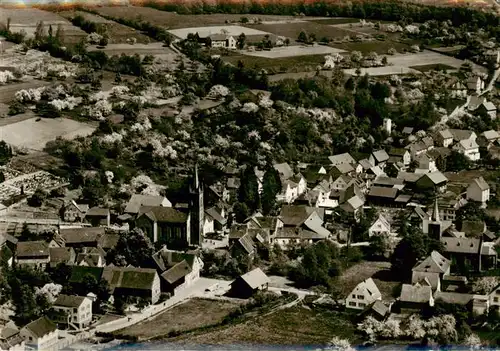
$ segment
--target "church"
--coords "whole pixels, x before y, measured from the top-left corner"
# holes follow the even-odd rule
[[[150,238],[153,243],[157,243],[164,244],[173,249],[182,249],[194,246],[200,246],[202,242],[202,237],[204,218],[204,192],[203,185],[199,179],[197,166],[195,166],[193,178],[190,183],[189,187],[187,203],[178,203],[173,207],[161,205],[153,206],[141,205],[138,214],[134,221],[133,226],[142,230]]]

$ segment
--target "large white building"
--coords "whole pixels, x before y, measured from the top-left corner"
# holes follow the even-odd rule
[[[362,282],[357,285],[351,293],[347,296],[346,301],[346,307],[352,309],[365,309],[369,305],[377,300],[381,300],[382,298],[381,294],[378,288],[372,278],[368,278]]]
[[[68,327],[79,330],[86,327],[92,322],[92,301],[89,297],[81,296],[74,296],[61,294],[58,297],[53,306],[54,311],[60,312],[56,322],[68,325]]]

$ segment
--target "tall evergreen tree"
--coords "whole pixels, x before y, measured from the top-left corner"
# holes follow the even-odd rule
[[[254,170],[252,166],[247,166],[242,173],[241,178],[241,184],[238,193],[238,200],[241,202],[246,204],[249,209],[252,213],[256,211],[260,206],[260,198],[258,188],[258,180]]]
[[[282,186],[278,171],[269,165],[263,177],[262,200],[262,209],[264,215],[268,215],[272,210],[275,206],[276,202],[276,196],[282,191]]]

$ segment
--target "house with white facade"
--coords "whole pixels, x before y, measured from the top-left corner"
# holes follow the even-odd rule
[[[53,310],[57,312],[55,320],[57,322],[68,326],[69,328],[79,330],[84,328],[91,324],[92,320],[92,299],[85,296],[76,296],[60,294],[52,306]]]
[[[453,142],[453,136],[450,131],[449,129],[445,129],[438,132],[437,131],[436,138],[436,142],[437,142],[439,146],[445,147],[449,147]]]
[[[389,235],[391,231],[391,227],[389,221],[381,214],[379,214],[378,218],[375,220],[369,228],[368,231],[369,236],[371,237],[374,235]]]
[[[477,143],[475,139],[471,140],[469,139],[467,140],[460,140],[453,148],[453,149],[467,157],[468,159],[472,161],[476,161],[480,159],[479,145]]]
[[[56,325],[50,320],[44,316],[28,324],[21,329],[20,334],[24,339],[27,347],[36,350],[50,350],[55,347],[58,342],[58,330]]]
[[[500,309],[500,285],[498,285],[488,294],[489,304],[489,308],[495,308]]]
[[[485,114],[491,118],[492,119],[496,119],[497,115],[497,107],[490,101],[484,100],[481,104],[477,109],[477,112]]]
[[[213,34],[208,36],[207,39],[207,46],[209,46],[213,48],[224,48],[228,49],[235,50],[236,48],[237,41],[236,40],[233,36],[221,33],[219,34]]]
[[[467,199],[484,204],[489,201],[490,195],[490,188],[489,184],[485,181],[483,177],[480,177],[475,179],[471,182],[467,188]]]
[[[412,270],[412,284],[415,284],[419,283],[423,285],[427,284],[431,286],[433,290],[440,291],[441,285],[441,279],[445,276],[450,274],[451,261],[447,259],[438,252],[434,250],[427,258],[420,262],[415,265]]]
[[[351,293],[347,296],[346,301],[346,307],[352,309],[357,309],[362,310],[377,300],[382,300],[382,296],[378,288],[372,278],[368,278],[357,285]]]
[[[44,241],[28,241],[26,242],[18,242],[17,245],[15,259],[15,263],[21,266],[29,266],[36,269],[45,269],[50,262],[50,252],[48,244]]]
[[[470,77],[467,81],[467,87],[470,92],[479,94],[485,87],[485,83],[480,77],[476,76],[474,77]]]
[[[418,164],[416,170],[415,168],[415,173],[429,173],[438,171],[435,160],[430,156],[426,154],[421,154],[423,155],[418,156],[416,160],[415,160]]]

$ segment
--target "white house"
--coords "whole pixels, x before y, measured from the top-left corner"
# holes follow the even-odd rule
[[[332,189],[335,190],[344,190],[350,185],[353,180],[350,176],[344,175],[340,175],[338,178],[333,181],[332,185]]]
[[[49,350],[55,346],[58,342],[58,330],[56,325],[50,320],[44,316],[28,324],[21,329],[20,334],[25,340],[26,346],[35,350]]]
[[[292,203],[299,195],[299,184],[298,184],[291,180],[286,180],[283,184],[281,193],[276,195],[277,201],[288,203]]]
[[[500,285],[497,285],[490,293],[488,296],[489,298],[489,307],[492,308],[500,308]]]
[[[378,288],[372,278],[368,278],[362,282],[357,285],[351,293],[347,296],[346,301],[346,307],[353,309],[364,309],[373,302],[377,300],[381,300],[382,298],[381,294]]]
[[[416,160],[418,164],[417,168],[415,169],[415,173],[430,173],[438,171],[435,160],[431,157],[426,154],[421,154],[423,155],[418,156]]]
[[[485,204],[489,200],[490,196],[490,188],[489,184],[485,181],[483,177],[480,177],[475,179],[471,182],[467,188],[467,199]]]
[[[78,330],[85,328],[92,322],[92,301],[89,297],[83,296],[75,296],[60,294],[55,302],[53,306],[53,310],[59,312],[55,322],[67,325],[70,328]]]
[[[342,153],[344,154],[339,154],[331,156],[328,157],[333,167],[341,164],[348,164],[352,165],[356,164],[356,160],[348,153]]]
[[[369,236],[371,237],[374,235],[389,235],[390,233],[391,228],[390,224],[385,217],[381,214],[380,213],[378,217],[369,228],[368,231]]]
[[[478,94],[484,89],[485,85],[484,81],[479,77],[477,76],[475,77],[470,77],[467,81],[467,87],[470,91]]]
[[[496,119],[497,113],[497,109],[495,105],[490,101],[486,101],[486,100],[482,102],[482,104],[478,107],[477,111],[480,112],[484,113],[490,117],[492,119]]]
[[[461,153],[465,156],[472,161],[476,161],[480,159],[480,157],[479,146],[475,140],[475,139],[471,140],[470,139],[466,140],[460,140],[453,148],[460,153]]]
[[[444,130],[442,130],[437,133],[436,138],[441,147],[449,147],[453,142],[453,136],[448,128]]]
[[[219,48],[236,49],[236,40],[233,36],[224,34],[220,33],[222,34],[213,34],[207,37],[211,40],[208,41],[209,45],[210,46],[214,48]]]

